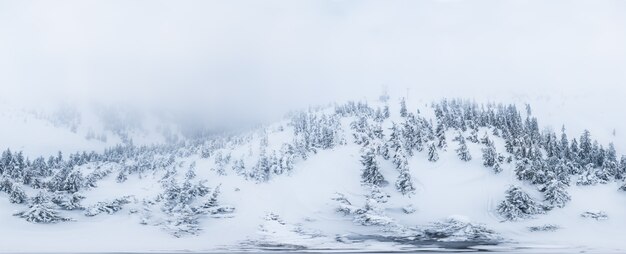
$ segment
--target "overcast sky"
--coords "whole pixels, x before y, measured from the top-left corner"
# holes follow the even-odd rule
[[[384,85],[397,93],[410,89],[411,96],[435,97],[440,96],[491,98],[533,94],[565,93],[579,96],[600,92],[610,95],[623,94],[626,81],[626,1],[467,1],[459,0],[437,1],[222,1],[12,1],[0,0],[0,96],[3,100],[33,105],[61,101],[136,102],[147,105],[177,106],[218,111],[233,105],[252,105],[257,109],[288,108],[337,100],[356,99],[377,94]]]

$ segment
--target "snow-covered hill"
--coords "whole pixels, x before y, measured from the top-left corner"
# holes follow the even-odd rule
[[[124,118],[103,114],[80,113],[84,121],[72,121],[72,114],[57,114],[55,118],[21,111],[1,116],[21,130],[4,130],[2,140],[10,147],[0,158],[0,251],[147,251],[303,250],[413,250],[439,248],[499,249],[514,250],[519,247],[557,250],[626,251],[620,234],[626,224],[626,193],[619,190],[626,175],[626,160],[617,154],[611,143],[597,143],[588,135],[569,137],[542,128],[541,121],[521,105],[478,104],[462,100],[445,100],[405,107],[404,99],[384,99],[380,101],[352,102],[291,113],[284,120],[247,131],[216,133],[187,138],[169,127],[129,129],[106,123],[128,123]],[[11,134],[24,131],[20,124],[33,133],[59,133],[41,144],[58,145],[63,154],[49,157],[50,149],[39,151],[45,145],[22,146],[9,142]],[[160,119],[144,121],[140,126],[156,126]],[[95,152],[73,153],[82,150]]]

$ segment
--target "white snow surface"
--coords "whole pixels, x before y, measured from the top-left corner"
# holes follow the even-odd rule
[[[362,234],[375,233],[380,229],[356,225],[351,218],[335,211],[337,204],[331,199],[336,192],[343,193],[354,205],[363,206],[366,192],[360,182],[361,167],[359,146],[352,143],[350,135],[346,135],[348,145],[321,151],[304,161],[298,161],[290,174],[275,177],[265,184],[245,180],[227,168],[227,176],[222,176],[211,170],[214,163],[213,158],[204,159],[194,155],[179,161],[187,165],[196,161],[198,177],[207,180],[207,186],[214,187],[221,184],[222,196],[220,202],[234,206],[236,210],[231,218],[202,218],[202,230],[199,235],[176,238],[157,227],[141,225],[137,214],[131,214],[132,203],[117,214],[86,217],[80,212],[63,212],[77,221],[55,224],[33,224],[12,215],[26,207],[9,203],[5,193],[0,193],[0,252],[144,252],[177,251],[219,251],[244,249],[246,242],[259,242],[303,246],[314,249],[348,250],[352,249],[383,250],[403,250],[403,245],[367,241],[351,245],[336,241],[337,237],[358,233]],[[617,191],[619,183],[591,186],[571,186],[568,190],[573,200],[563,208],[553,210],[536,218],[514,222],[503,222],[495,213],[496,206],[504,197],[505,190],[512,184],[519,185],[540,201],[542,197],[535,186],[523,184],[515,178],[512,164],[503,164],[504,171],[497,175],[482,165],[479,145],[467,142],[474,160],[466,163],[459,160],[454,151],[456,143],[452,141],[453,133],[447,133],[449,147],[446,152],[441,152],[439,162],[428,162],[425,152],[417,153],[408,163],[417,188],[417,193],[409,198],[398,193],[391,184],[383,189],[392,198],[384,205],[386,214],[399,224],[407,226],[419,226],[451,217],[463,218],[474,223],[481,223],[499,233],[507,240],[505,244],[483,248],[510,250],[522,246],[548,251],[626,252],[626,244],[623,240],[623,231],[626,224],[626,194]],[[4,110],[0,114],[2,125],[0,144],[15,150],[25,150],[28,155],[53,153],[57,150],[71,151],[100,150],[113,144],[115,140],[104,143],[94,140],[86,140],[83,135],[32,117],[20,111]],[[81,192],[86,196],[85,205],[132,194],[137,199],[155,196],[160,191],[159,174],[140,179],[132,174],[125,183],[117,183],[114,173],[98,183],[98,188]],[[571,123],[575,126],[567,131],[571,138],[579,136],[581,118],[567,109],[541,107],[555,102],[537,100],[532,109],[542,125],[560,129],[560,123]],[[626,146],[620,136],[623,125],[607,126],[592,119],[587,127],[603,142],[614,141],[619,155]],[[270,149],[278,149],[282,143],[290,140],[291,131],[282,121],[267,128],[285,127],[285,131],[276,131],[269,134]],[[232,150],[234,160],[258,146],[258,136],[250,142]],[[582,218],[580,214],[591,209],[607,212],[609,220],[599,221]],[[398,174],[391,163],[381,161],[383,175],[392,183]],[[553,232],[530,232],[528,226],[557,225],[561,228]],[[418,107],[424,112],[428,111],[421,101],[408,101],[411,109]],[[401,208],[411,205],[417,210],[411,214],[404,214]],[[392,101],[392,119],[398,119],[396,101]],[[495,138],[498,151],[504,151],[502,140]],[[268,214],[278,215],[280,221],[268,220]],[[614,127],[618,129],[616,138],[610,135]],[[386,121],[384,128],[387,134],[390,122]],[[582,116],[592,116],[591,112],[582,112]]]

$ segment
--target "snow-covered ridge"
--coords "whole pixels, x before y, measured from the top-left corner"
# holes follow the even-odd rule
[[[570,247],[579,245],[623,250],[617,233],[626,223],[626,208],[617,204],[626,201],[621,191],[626,172],[626,157],[618,156],[613,145],[596,143],[588,130],[578,138],[569,138],[564,129],[560,134],[541,129],[529,106],[522,112],[514,105],[478,104],[463,100],[443,100],[418,109],[408,109],[404,100],[391,103],[384,97],[378,102],[353,102],[292,113],[283,121],[244,133],[207,136],[197,139],[170,139],[160,144],[136,145],[132,142],[123,142],[104,151],[30,158],[15,150],[6,150],[0,159],[0,201],[0,233],[11,243],[0,246],[0,251],[82,251],[95,247],[104,251],[263,249],[361,249],[400,250],[437,246],[511,245],[516,242],[539,244],[548,243]],[[65,245],[58,242],[70,241],[75,234],[87,235],[84,244]],[[36,246],[23,246],[26,241],[42,242]]]

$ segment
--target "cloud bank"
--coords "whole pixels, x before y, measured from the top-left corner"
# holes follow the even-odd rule
[[[539,96],[560,94],[575,96],[595,94],[623,95],[626,73],[626,1],[467,1],[459,0],[437,1],[240,1],[147,1],[12,1],[0,0],[0,96],[3,100],[26,105],[65,102],[115,104],[130,104],[200,111],[212,116],[224,114],[269,114],[307,105],[377,95],[385,85],[394,93],[426,98],[447,96],[492,99],[508,96]]]

